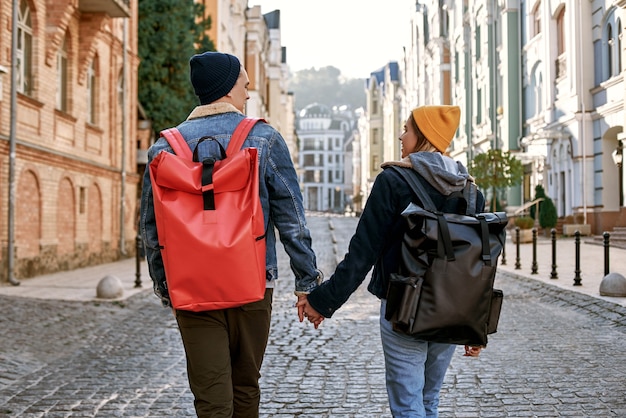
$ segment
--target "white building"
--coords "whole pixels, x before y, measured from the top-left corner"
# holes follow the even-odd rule
[[[297,127],[296,133],[300,143],[298,164],[300,168],[299,178],[303,193],[305,210],[343,213],[351,203],[353,190],[352,181],[352,141],[355,134],[356,122],[353,112],[347,109],[333,109],[321,104],[315,103],[307,106],[299,113],[296,123]]]
[[[416,1],[412,19],[412,36],[400,69],[402,75],[403,111],[418,105],[435,104],[456,104],[462,109],[461,125],[449,151],[452,156],[467,163],[477,154],[493,148],[509,151],[523,161],[525,173],[521,187],[513,188],[503,195],[511,210],[533,199],[535,186],[541,185],[554,202],[560,217],[574,216],[591,225],[592,232],[598,234],[626,221],[622,219],[624,192],[622,166],[617,166],[611,156],[621,153],[625,115],[624,109],[623,50],[622,43],[625,1],[615,2],[609,1],[483,0],[471,1],[428,0]],[[377,119],[370,114],[370,122]]]

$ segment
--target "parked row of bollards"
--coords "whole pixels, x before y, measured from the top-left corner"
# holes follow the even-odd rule
[[[574,235],[575,249],[575,257],[574,286],[582,286],[581,270],[580,265],[580,251],[581,235],[580,231],[576,231]],[[557,239],[556,238],[557,230],[553,228],[550,232],[551,236],[552,261],[550,279],[558,279],[556,256],[557,253],[556,248]],[[532,253],[531,274],[538,274],[537,251],[537,228],[532,228]],[[610,233],[604,231],[603,235],[604,257],[604,275],[609,275],[609,260],[610,238]],[[516,226],[515,231],[516,254],[515,269],[517,270],[521,269],[520,248],[520,228]],[[501,264],[506,265],[506,253],[503,248]]]

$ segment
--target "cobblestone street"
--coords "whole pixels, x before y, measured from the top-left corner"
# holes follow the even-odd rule
[[[194,417],[193,398],[187,385],[184,353],[173,315],[162,307],[149,288],[151,282],[144,271],[144,291],[122,302],[68,302],[0,296],[0,417]],[[626,417],[626,308],[594,297],[548,287],[539,282],[507,273],[498,275],[496,283],[506,294],[498,331],[478,358],[463,357],[459,346],[443,386],[440,408],[440,417]],[[378,331],[379,302],[366,291],[366,281],[338,313],[315,330],[311,324],[297,322],[292,280],[286,256],[280,252],[281,278],[275,292],[272,330],[262,372],[262,417],[390,417],[385,389],[383,356]],[[328,278],[346,249],[358,219],[310,215],[309,222],[320,267]]]

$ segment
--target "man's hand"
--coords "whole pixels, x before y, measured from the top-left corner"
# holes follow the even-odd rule
[[[306,295],[300,295],[296,304],[298,311],[299,322],[303,322],[304,318],[307,318],[310,322],[314,324],[316,330],[325,318],[315,310],[309,303]]]

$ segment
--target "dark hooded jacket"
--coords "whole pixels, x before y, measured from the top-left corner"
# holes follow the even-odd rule
[[[404,179],[395,170],[385,169],[377,176],[353,237],[350,242],[348,252],[331,277],[308,295],[308,301],[315,310],[326,317],[331,317],[337,309],[343,305],[364,280],[370,270],[374,266],[368,290],[380,299],[386,298],[389,274],[397,272],[400,260],[400,246],[407,227],[405,219],[400,215],[410,202],[421,204]],[[467,181],[472,181],[466,168],[459,162],[435,152],[416,152],[401,161],[382,164],[384,168],[394,165],[410,167],[418,174],[418,178],[439,210],[446,212],[455,211],[458,204],[457,198],[446,200],[446,196],[463,189]],[[479,190],[476,205],[476,213],[484,211],[484,197]]]

